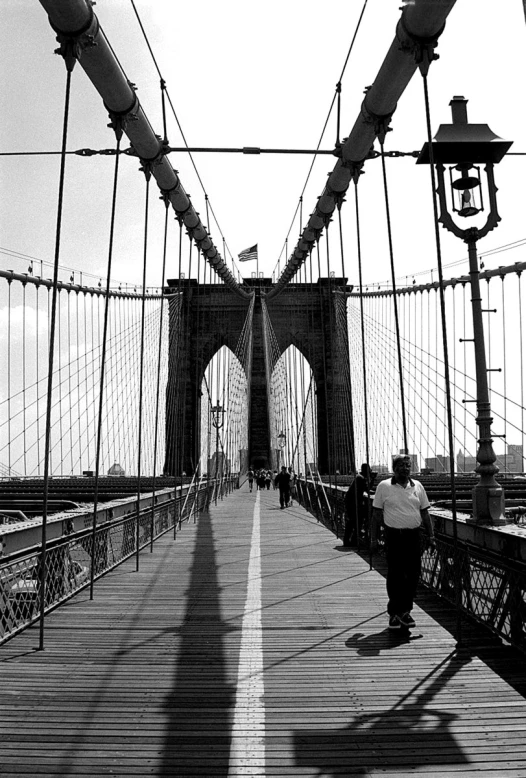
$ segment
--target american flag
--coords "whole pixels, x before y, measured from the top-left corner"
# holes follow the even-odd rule
[[[253,246],[242,251],[238,256],[239,262],[243,262],[251,260],[258,260],[258,244],[253,245]]]

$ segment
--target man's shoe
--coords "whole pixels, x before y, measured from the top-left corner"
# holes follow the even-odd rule
[[[400,618],[396,615],[392,615],[389,620],[389,623],[388,628],[391,630],[396,630],[401,628],[401,622]]]
[[[407,612],[404,614],[399,618],[401,625],[407,628],[414,628],[416,625],[416,623],[409,612]]]

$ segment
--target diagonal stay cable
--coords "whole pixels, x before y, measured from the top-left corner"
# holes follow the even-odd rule
[[[278,262],[282,255],[293,226],[310,178],[319,151],[337,98],[339,93],[339,87],[341,90],[341,82],[344,75],[360,28],[367,4],[368,0],[364,0],[361,12],[347,53],[329,109],[322,129],[321,134],[308,171],[294,214],[281,251],[279,257]],[[277,261],[273,271],[274,274],[277,266]]]
[[[194,158],[190,149],[169,92],[154,53],[144,26],[139,14],[134,0],[130,0],[132,6],[147,46],[160,79],[163,95],[165,94],[178,127],[180,133],[187,150],[188,155],[206,199],[208,200],[208,195],[202,179],[195,162]],[[214,212],[214,219],[220,233],[221,237],[225,237]],[[210,231],[210,226],[208,223],[207,227]]]

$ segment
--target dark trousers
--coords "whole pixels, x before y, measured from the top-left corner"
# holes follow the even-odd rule
[[[421,566],[421,556],[422,550],[420,529],[406,529],[400,530],[385,526],[385,532],[387,551],[387,577],[388,611],[389,615],[401,615],[411,611],[420,576]]]
[[[345,518],[343,542],[344,545],[350,545],[357,546],[358,542],[356,532],[357,524],[355,515],[346,514]],[[358,537],[361,541],[362,530],[365,519],[365,515],[358,515]]]
[[[288,504],[290,500],[290,489],[284,490],[283,491],[280,487],[279,493],[280,501],[280,506],[285,508]]]

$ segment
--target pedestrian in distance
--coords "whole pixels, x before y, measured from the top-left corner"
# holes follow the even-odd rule
[[[377,539],[379,527],[383,523],[385,531],[387,568],[387,578],[386,582],[388,601],[389,629],[411,628],[416,625],[411,613],[421,572],[421,556],[423,548],[422,528],[427,536],[427,541],[432,550],[436,547],[432,522],[428,512],[429,502],[423,485],[418,481],[411,478],[411,458],[406,455],[398,455],[393,458],[393,478],[381,481],[377,486],[373,502],[373,516],[371,528],[371,553],[375,553],[378,549]]]
[[[289,504],[290,498],[290,488],[291,476],[285,465],[281,467],[281,472],[277,475],[275,480],[279,489],[280,509],[284,509]]]
[[[251,492],[253,491],[254,471],[251,469],[249,469],[247,474],[248,478],[249,490]]]
[[[372,472],[368,463],[362,463],[360,472],[356,474],[353,482],[346,493],[344,498],[345,510],[345,519],[343,543],[343,547],[349,547],[358,546],[361,538],[366,527],[370,509],[369,508],[371,487],[376,477],[376,472]]]
[[[267,470],[265,474],[265,485],[267,490],[270,490],[271,483],[272,479],[272,475],[270,470]]]
[[[293,504],[293,500],[297,498],[297,490],[296,486],[297,480],[297,476],[293,469],[292,465],[288,469],[290,476],[290,503],[289,503],[292,508]]]

